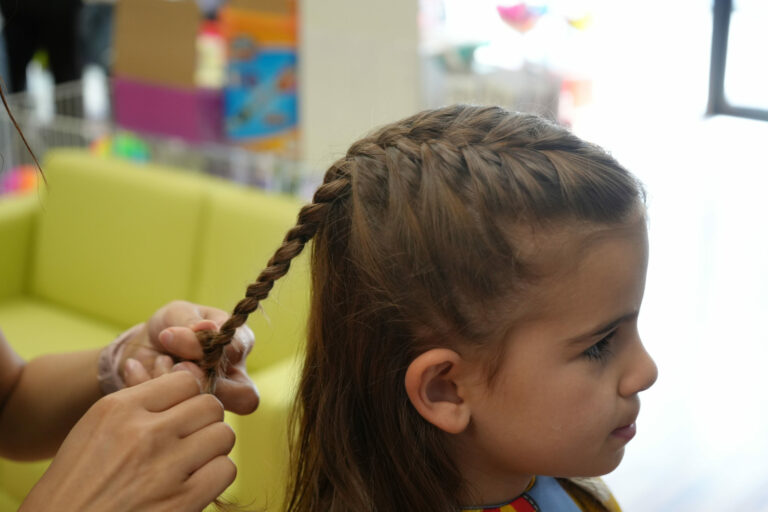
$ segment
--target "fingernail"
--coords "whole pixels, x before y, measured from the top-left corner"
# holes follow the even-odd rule
[[[166,329],[160,333],[159,338],[160,342],[167,348],[170,343],[172,343],[173,337],[174,337],[172,332],[171,331]]]
[[[174,372],[181,371],[186,371],[193,374],[194,376],[194,372],[192,372],[188,366],[182,363],[177,363],[172,366],[170,371]]]
[[[137,360],[132,358],[127,358],[124,364],[125,366],[125,371],[133,373],[137,370],[137,365],[141,365],[140,364]]]
[[[199,389],[202,394],[203,390],[203,383],[200,378],[191,371],[181,363],[177,363],[171,368],[171,372],[180,372],[185,371],[193,375],[198,385]]]
[[[154,368],[157,370],[158,369],[162,369],[163,367],[167,368],[168,364],[172,364],[172,360],[169,356],[165,355],[160,355],[155,358],[154,364]]]

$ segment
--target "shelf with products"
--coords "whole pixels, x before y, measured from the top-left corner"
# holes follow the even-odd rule
[[[8,96],[9,106],[33,151],[41,158],[48,150],[59,147],[74,147],[87,148],[95,155],[116,157],[138,162],[154,162],[182,168],[191,172],[201,172],[220,176],[239,183],[271,191],[307,197],[321,179],[317,171],[309,168],[299,159],[267,151],[257,151],[237,145],[220,142],[191,143],[185,139],[126,130],[115,123],[110,113],[112,95],[108,88],[96,93],[101,88],[91,83],[77,81],[53,86],[47,92],[33,87],[28,92]],[[8,116],[3,112],[0,116],[0,153],[4,161],[0,173],[2,180],[2,193],[20,193],[36,189],[33,175],[34,161]],[[93,103],[102,105],[94,112]]]

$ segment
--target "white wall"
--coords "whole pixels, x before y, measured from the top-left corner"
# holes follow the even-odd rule
[[[302,132],[301,148],[304,159],[310,166],[324,168],[336,157],[343,155],[349,145],[376,126],[410,115],[418,110],[420,97],[418,47],[417,0],[391,0],[383,3],[370,0],[300,0],[299,10],[300,20],[300,124]]]

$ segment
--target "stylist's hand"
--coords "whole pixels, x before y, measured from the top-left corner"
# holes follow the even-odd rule
[[[62,512],[199,511],[216,498],[235,479],[236,467],[227,455],[233,447],[235,436],[231,428],[223,423],[224,411],[221,403],[211,395],[201,394],[199,382],[189,372],[177,371],[109,395],[96,402],[71,430],[46,473],[29,494],[19,510],[23,512],[53,511]]]
[[[195,332],[201,330],[217,331],[230,315],[219,309],[181,301],[174,301],[159,309],[127,344],[121,364],[121,375],[128,386],[140,384],[174,369],[186,369],[202,380],[203,372],[193,361],[201,360],[203,353]],[[238,329],[232,343],[226,347],[225,352],[230,364],[226,376],[217,382],[215,393],[227,410],[240,414],[249,414],[257,408],[259,401],[257,389],[248,375],[245,362],[254,345],[254,336],[250,328],[244,326]],[[174,363],[174,358],[183,362]]]

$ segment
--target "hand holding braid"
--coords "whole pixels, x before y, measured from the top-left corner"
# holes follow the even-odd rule
[[[247,287],[245,297],[237,303],[230,318],[224,323],[218,332],[210,331],[199,331],[197,335],[203,349],[204,356],[198,365],[207,373],[206,392],[214,392],[216,379],[225,373],[228,363],[225,356],[224,348],[231,343],[236,330],[246,322],[249,315],[258,309],[260,302],[267,297],[275,282],[286,274],[290,267],[292,259],[299,255],[308,241],[315,235],[333,202],[346,196],[350,187],[350,180],[342,160],[330,168],[325,176],[324,182],[315,192],[313,202],[303,207],[299,212],[296,225],[288,231],[281,245],[276,251],[254,283]]]

